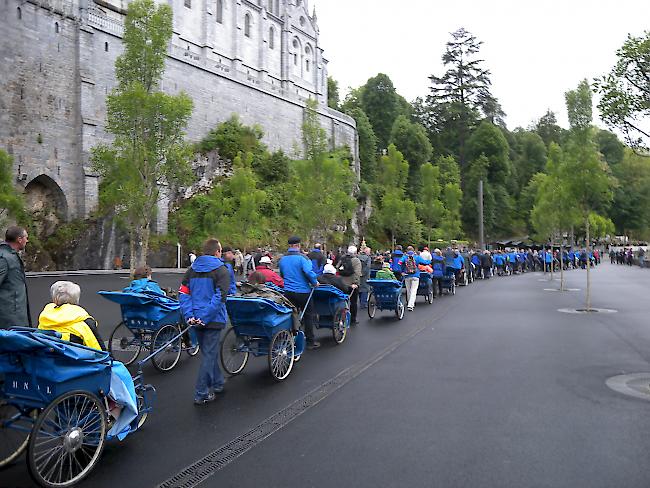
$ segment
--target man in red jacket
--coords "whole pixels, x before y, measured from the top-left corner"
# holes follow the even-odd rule
[[[265,276],[267,282],[270,282],[279,287],[284,288],[284,280],[274,271],[270,267],[272,261],[269,256],[262,256],[258,265],[255,270],[261,273]]]

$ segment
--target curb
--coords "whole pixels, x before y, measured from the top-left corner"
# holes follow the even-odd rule
[[[65,276],[75,276],[98,275],[128,275],[131,271],[127,269],[120,270],[81,270],[59,271],[29,272],[25,273],[28,278]],[[184,273],[187,269],[169,268],[152,268],[153,273],[180,274]]]

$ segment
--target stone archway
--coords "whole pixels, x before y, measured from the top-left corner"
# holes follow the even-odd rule
[[[25,198],[26,208],[33,214],[38,236],[45,237],[52,235],[56,230],[59,225],[67,220],[68,210],[67,200],[60,186],[50,177],[46,175],[39,175],[28,183],[25,188]]]

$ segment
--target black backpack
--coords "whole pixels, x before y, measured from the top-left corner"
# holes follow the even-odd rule
[[[354,268],[352,264],[352,256],[348,255],[344,255],[339,264],[338,271],[339,269],[339,275],[347,277],[354,275]]]

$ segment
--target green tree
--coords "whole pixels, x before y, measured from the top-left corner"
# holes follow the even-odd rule
[[[553,142],[559,144],[561,144],[564,139],[564,130],[557,123],[557,119],[555,113],[550,110],[548,110],[545,115],[540,118],[534,126],[534,130],[542,139],[547,147]]]
[[[267,150],[266,146],[261,142],[264,134],[259,125],[247,126],[242,124],[237,114],[233,114],[229,119],[223,122],[209,132],[201,141],[198,145],[198,150],[204,154],[216,149],[221,157],[230,161],[234,160],[240,152],[245,154],[252,153],[255,160],[259,160]]]
[[[618,138],[615,134],[605,130],[598,130],[597,132],[596,139],[599,149],[605,160],[611,167],[620,163],[623,159],[625,155],[625,146]]]
[[[613,182],[606,162],[601,159],[600,154],[594,140],[594,131],[591,125],[592,101],[590,88],[588,82],[584,79],[575,90],[567,92],[566,97],[568,116],[571,126],[571,134],[566,145],[564,171],[562,176],[567,187],[567,194],[571,196],[575,210],[583,223],[585,227],[587,254],[591,249],[591,240],[590,225],[593,214],[601,214],[606,210],[612,199],[612,190]],[[591,290],[590,269],[587,265],[587,280],[586,309],[591,311]]]
[[[612,167],[612,171],[618,182],[615,188],[613,203],[609,212],[619,234],[628,235],[638,239],[647,239],[650,235],[650,158],[640,156],[629,149],[627,149],[621,163]]]
[[[442,130],[453,130],[457,143],[454,151],[458,156],[461,168],[465,168],[467,161],[465,145],[481,112],[490,122],[501,123],[504,115],[496,99],[490,92],[491,83],[489,70],[483,67],[484,60],[477,58],[482,42],[463,28],[451,33],[452,38],[446,45],[446,50],[442,57],[443,64],[448,70],[441,76],[430,75],[431,93],[426,101],[432,108],[431,118],[442,120],[447,127]]]
[[[353,108],[347,113],[355,119],[357,126],[357,131],[359,139],[359,154],[361,170],[361,179],[366,182],[372,183],[375,179],[377,162],[377,147],[378,141],[371,124],[365,112],[360,108]]]
[[[534,174],[543,171],[546,161],[546,155],[547,151],[543,139],[535,132],[520,130],[515,131],[513,135],[517,145],[513,162],[513,168],[517,177],[517,191],[521,191],[528,183]]]
[[[17,220],[24,220],[26,216],[24,209],[24,204],[22,196],[17,190],[13,182],[13,162],[11,156],[0,148],[0,228],[5,228],[8,224],[10,219]]]
[[[461,237],[461,210],[463,195],[461,188],[460,170],[457,161],[451,156],[441,156],[436,161],[435,165],[438,169],[442,194],[441,198],[444,208],[443,214],[440,226],[442,237],[449,240]]]
[[[423,232],[430,247],[432,238],[436,238],[436,234],[446,211],[441,200],[442,193],[440,171],[439,167],[427,162],[419,168],[421,187],[417,204],[417,214],[422,224]]]
[[[644,120],[650,115],[650,31],[646,31],[643,36],[629,36],[617,53],[617,62],[609,74],[595,80],[595,89],[601,96],[598,106],[602,120],[610,127],[616,129],[624,134],[627,143],[636,150],[646,152],[650,150],[650,130]]]
[[[117,86],[107,98],[107,131],[115,137],[112,146],[100,145],[93,149],[92,162],[103,179],[104,201],[113,205],[117,214],[126,224],[130,240],[131,269],[146,263],[152,222],[160,194],[160,184],[172,186],[187,181],[190,173],[189,162],[191,152],[184,141],[184,130],[192,111],[192,101],[186,94],[168,95],[158,89],[158,84],[163,73],[167,47],[172,35],[172,9],[166,4],[157,5],[151,0],[136,0],[129,4],[125,21],[123,42],[125,51],[116,61]]]
[[[319,124],[315,101],[311,100],[307,103],[302,130],[306,156],[304,160],[294,162],[293,169],[296,179],[290,190],[294,213],[293,228],[312,239],[321,238],[342,232],[351,216],[355,206],[355,199],[351,196],[355,178],[348,161],[341,156],[341,152],[328,153],[326,133]]]
[[[402,153],[392,144],[388,146],[387,154],[380,157],[378,167],[376,200],[379,204],[371,218],[371,227],[377,228],[379,234],[389,237],[391,245],[397,242],[404,242],[417,243],[421,235],[421,225],[417,218],[415,203],[406,197],[405,190],[409,173],[409,165]],[[378,236],[377,240],[385,243],[386,241]]]
[[[336,110],[339,110],[340,99],[339,88],[338,82],[332,77],[328,75],[327,79],[328,99],[328,106]]]
[[[483,153],[479,157],[472,161],[465,176],[465,186],[463,192],[463,203],[461,211],[463,225],[466,235],[475,237],[478,236],[478,189],[479,181],[483,180],[484,222],[484,230],[486,238],[492,236],[495,226],[496,218],[495,211],[496,207],[494,193],[488,178],[488,173],[490,162]]]
[[[488,171],[488,178],[492,183],[505,185],[507,182],[512,170],[509,158],[509,145],[501,129],[486,121],[482,121],[468,141],[467,146],[467,154],[471,162],[472,161],[484,154],[489,162]]]
[[[384,148],[388,147],[392,127],[395,120],[398,116],[400,112],[400,105],[394,85],[387,75],[381,73],[376,76],[368,80],[360,92],[360,99],[361,107],[366,114],[372,126],[378,141],[379,148]]]
[[[390,144],[394,144],[408,162],[409,166],[409,177],[406,190],[408,195],[413,199],[418,195],[422,183],[419,178],[420,174],[420,167],[425,163],[429,161],[433,153],[433,149],[424,128],[419,124],[411,122],[406,116],[401,115],[396,118],[391,131],[390,140]]]

